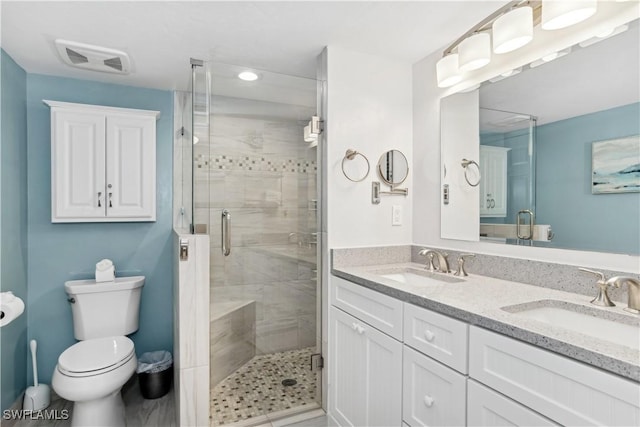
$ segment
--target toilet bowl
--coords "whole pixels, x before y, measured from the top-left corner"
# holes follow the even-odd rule
[[[74,402],[72,414],[72,426],[89,426],[93,425],[121,427],[125,425],[125,413],[120,391],[122,387],[135,372],[137,364],[133,341],[124,336],[97,338],[81,341],[71,346],[60,355],[52,380],[52,385],[55,391],[63,398]]]
[[[122,387],[134,373],[137,367],[137,360],[133,343],[126,335],[137,332],[139,324],[139,311],[141,292],[145,280],[144,276],[116,277],[113,282],[103,282],[97,283],[93,280],[77,280],[65,282],[65,288],[72,311],[74,336],[79,342],[66,349],[60,356],[52,378],[53,389],[63,398],[74,402],[71,426],[125,426],[124,406],[120,391]]]

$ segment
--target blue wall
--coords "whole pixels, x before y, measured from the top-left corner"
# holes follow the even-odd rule
[[[552,247],[573,248],[606,252],[640,254],[640,193],[610,194],[591,195],[591,147],[593,142],[640,134],[640,103],[629,105],[539,126],[537,130],[537,223],[550,224],[555,233]]]
[[[1,242],[0,265],[0,287],[2,292],[11,291],[27,303],[27,133],[26,90],[26,73],[2,50],[0,56],[1,131],[0,168],[0,230]],[[27,315],[24,314],[0,330],[0,350],[1,356],[0,383],[1,409],[6,409],[14,402],[26,387],[27,382]]]
[[[142,352],[163,349],[172,350],[172,283],[173,279],[171,242],[172,224],[172,157],[173,109],[171,92],[41,75],[29,74],[27,80],[28,148],[28,186],[29,208],[28,212],[29,310],[29,338],[38,339],[40,375],[43,382],[49,383],[59,355],[74,342],[71,312],[64,290],[64,282],[68,280],[90,278],[94,275],[95,263],[104,257],[114,260],[118,276],[145,275],[146,281],[142,294],[139,331],[132,336],[139,356]],[[157,221],[150,223],[111,223],[51,224],[50,111],[42,99],[161,111],[157,127]]]

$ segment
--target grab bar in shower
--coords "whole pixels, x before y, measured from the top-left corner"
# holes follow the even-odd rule
[[[226,209],[222,209],[222,223],[221,227],[222,245],[222,252],[224,256],[228,256],[230,254],[231,250],[230,225],[231,217],[230,212]]]

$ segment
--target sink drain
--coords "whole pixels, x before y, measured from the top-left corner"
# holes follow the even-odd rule
[[[285,386],[292,386],[297,384],[297,381],[294,379],[286,379],[282,381],[282,385]]]

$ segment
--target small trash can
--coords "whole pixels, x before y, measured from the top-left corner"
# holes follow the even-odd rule
[[[157,399],[167,394],[170,389],[173,376],[173,363],[171,353],[167,351],[144,352],[139,358],[137,371],[140,388],[142,395],[145,399]]]

